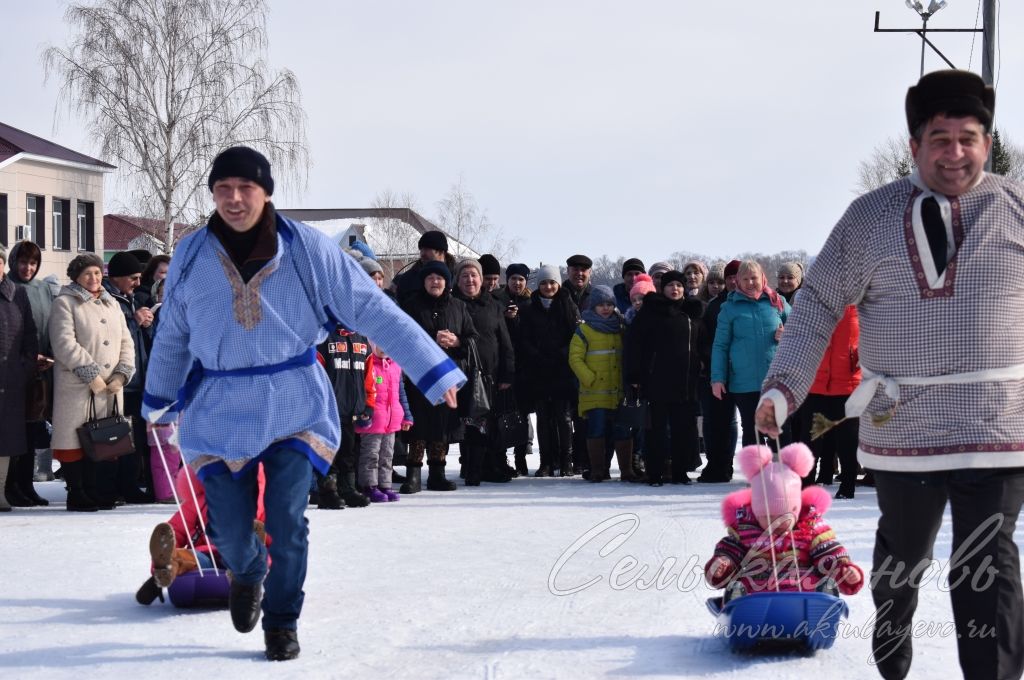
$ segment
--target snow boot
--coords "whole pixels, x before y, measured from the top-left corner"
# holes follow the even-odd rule
[[[26,496],[21,486],[22,460],[25,459],[25,455],[21,455],[8,458],[8,472],[4,486],[4,492],[7,502],[13,507],[32,507],[36,504]]]
[[[422,475],[421,477],[422,465],[410,465],[406,465],[406,482],[402,484],[399,490],[400,494],[414,494],[421,491]]]
[[[8,474],[10,458],[8,457],[0,457],[0,488],[4,488]],[[12,506],[8,503],[4,494],[0,494],[0,512],[9,512],[12,510]]]
[[[429,469],[427,484],[427,489],[434,491],[452,491],[456,489],[455,483],[447,479],[445,475],[445,462],[432,462],[428,463]]]
[[[400,500],[400,495],[395,491],[391,488],[378,487],[378,490],[386,495],[388,502],[396,502]]]
[[[170,586],[177,574],[173,558],[176,541],[174,531],[169,523],[163,522],[155,526],[151,534],[149,546],[153,569],[153,579],[156,585],[162,588]]]
[[[633,439],[616,440],[614,446],[616,457],[620,470],[620,480],[624,482],[633,482],[636,478],[632,467],[633,459]]]
[[[603,438],[589,438],[586,440],[590,463],[589,481],[596,484],[610,478],[604,468],[605,462],[605,442]]]
[[[144,582],[135,595],[137,602],[142,605],[148,606],[158,598],[163,602],[165,601],[161,587],[157,585],[152,576]]]
[[[388,496],[375,486],[367,487],[362,489],[362,493],[367,497],[371,503],[377,503],[388,502]]]
[[[67,511],[84,512],[94,512],[99,509],[95,501],[85,492],[84,476],[86,463],[83,459],[72,463],[64,462],[61,467],[66,484],[67,492],[67,500],[66,507]]]
[[[317,506],[320,509],[344,509],[344,503],[338,492],[337,476],[332,472],[327,475],[322,477],[318,476],[319,496]]]
[[[463,466],[465,470],[465,486],[479,486],[484,477],[483,475],[484,461],[484,452],[481,447],[471,444],[462,443],[466,454],[462,457],[465,461]]]
[[[49,501],[38,495],[34,488],[33,480],[35,469],[35,460],[34,455],[26,454],[11,460],[12,462],[17,461],[15,484],[21,492],[24,497],[34,506],[49,506]]]
[[[39,482],[54,481],[54,476],[52,466],[52,449],[47,448],[45,449],[35,449],[35,457],[36,469],[33,479],[34,482]]]
[[[484,448],[481,452],[483,462],[482,481],[493,483],[509,483],[513,477],[509,473],[509,469],[505,457],[504,452],[491,450]]]
[[[525,447],[517,447],[514,453],[515,467],[518,476],[522,476],[525,477],[529,475],[528,467],[525,456],[526,456]]]
[[[356,487],[356,476],[354,472],[349,472],[344,474],[338,474],[336,479],[338,494],[344,502],[346,506],[354,508],[364,507],[368,506],[370,502],[368,498],[358,491]]]

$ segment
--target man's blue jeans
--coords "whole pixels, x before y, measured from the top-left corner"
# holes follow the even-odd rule
[[[228,473],[209,475],[205,481],[210,536],[234,580],[242,584],[254,585],[264,579],[263,629],[296,629],[304,598],[303,585],[307,568],[308,540],[308,523],[304,515],[308,500],[311,466],[306,454],[284,447],[274,449],[261,457],[266,479],[264,498],[266,532],[271,542],[269,549],[272,564],[268,574],[267,563],[267,549],[258,539],[253,530],[253,522],[256,517],[258,489],[257,466],[253,465],[237,478]]]

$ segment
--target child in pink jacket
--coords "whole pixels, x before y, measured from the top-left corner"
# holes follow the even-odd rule
[[[408,431],[413,422],[402,378],[402,369],[375,344],[372,353],[366,363],[366,370],[367,417],[357,422],[356,429],[360,437],[360,449],[358,465],[358,484],[362,491],[373,503],[399,500],[399,494],[391,489],[393,451],[396,431]]]

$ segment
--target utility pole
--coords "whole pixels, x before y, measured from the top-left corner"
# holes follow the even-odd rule
[[[983,0],[983,35],[982,58],[982,77],[985,83],[994,88],[994,60],[996,40],[996,0]],[[990,153],[985,164],[985,171],[992,172],[992,154]],[[993,120],[993,130],[995,129]]]

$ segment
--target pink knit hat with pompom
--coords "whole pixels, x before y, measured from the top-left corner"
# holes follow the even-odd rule
[[[645,295],[656,290],[651,276],[642,273],[635,276],[633,285],[629,291],[629,296],[630,300],[637,295]]]
[[[774,523],[776,529],[784,531],[791,528],[800,514],[802,506],[801,494],[802,478],[810,472],[814,464],[813,454],[805,444],[795,443],[781,449],[778,462],[772,462],[772,451],[767,446],[747,446],[738,453],[737,462],[751,485],[751,506],[760,526],[766,529]]]

